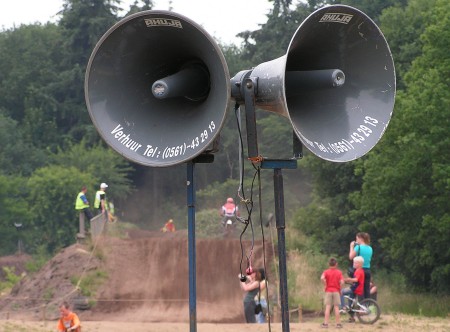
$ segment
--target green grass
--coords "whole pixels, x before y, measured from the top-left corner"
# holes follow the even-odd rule
[[[71,278],[71,283],[75,286],[79,284],[79,288],[82,295],[87,297],[91,297],[95,296],[97,289],[105,282],[108,277],[107,273],[101,270],[97,270],[84,275],[80,282],[80,277],[75,277],[75,276]]]
[[[402,276],[397,274],[389,274],[381,272],[373,276],[378,288],[378,302],[383,313],[392,314],[403,314],[427,317],[449,317],[450,313],[450,296],[436,294],[414,293],[408,291]],[[320,281],[320,275],[327,265],[328,258],[324,256],[305,251],[288,251],[288,282],[289,304],[289,308],[297,308],[300,304],[304,310],[313,311],[322,311],[323,287]]]
[[[294,229],[290,229],[286,236],[287,248],[298,248],[298,250],[287,250],[287,256],[289,307],[293,309],[301,305],[304,310],[317,312],[322,310],[323,287],[320,281],[320,274],[327,268],[329,257],[319,253],[320,249],[315,247],[314,241]],[[371,273],[378,289],[378,302],[383,313],[392,314],[402,314],[426,317],[440,317],[445,318],[450,317],[450,296],[430,293],[413,293],[406,283],[406,279],[401,274],[383,271],[376,271]],[[338,266],[345,275],[347,266]]]
[[[22,276],[17,276],[15,273],[15,268],[13,267],[3,267],[3,270],[5,274],[5,281],[0,282],[0,292],[3,293],[8,291],[13,288],[15,284],[19,282],[22,278]]]
[[[23,326],[16,324],[18,323],[12,323],[8,322],[4,324],[1,326],[0,331],[3,332],[51,332],[55,330],[54,328],[40,326],[43,324],[37,323],[38,326],[34,327],[30,327],[28,323],[27,326]]]
[[[382,308],[383,312],[390,313],[401,313],[429,317],[447,317],[450,313],[450,296],[441,296],[429,294],[415,294],[405,293],[401,294],[391,291],[388,287],[385,291],[380,292],[378,300]]]

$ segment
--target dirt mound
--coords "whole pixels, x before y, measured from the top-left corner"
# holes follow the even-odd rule
[[[47,263],[38,273],[26,276],[14,287],[9,295],[0,299],[0,313],[8,313],[8,315],[40,319],[45,316],[51,319],[58,317],[58,305],[63,300],[75,301],[80,295],[75,286],[78,278],[89,271],[98,269],[102,265],[101,261],[89,252],[87,247],[77,244],[64,249]]]
[[[35,319],[42,319],[44,314],[50,319],[58,316],[57,307],[63,298],[75,304],[84,301],[75,285],[78,277],[82,279],[94,271],[104,271],[107,276],[106,281],[97,289],[96,293],[84,300],[96,303],[89,310],[77,311],[84,320],[140,321],[145,322],[189,322],[189,261],[187,236],[176,234],[147,234],[141,233],[130,235],[134,238],[124,239],[105,237],[98,242],[94,252],[86,246],[74,245],[63,250],[50,261],[34,277],[27,276],[16,286],[8,297],[0,299],[0,313],[9,312]],[[242,306],[243,293],[240,289],[238,277],[242,255],[239,239],[196,239],[196,295],[197,317],[198,322],[237,323],[244,322]],[[262,241],[254,243],[252,264],[254,268],[263,266]],[[245,257],[251,250],[251,241],[241,243],[244,250],[243,271],[248,266]],[[266,263],[270,263],[272,259],[269,253],[269,246],[266,246]],[[276,292],[273,286],[270,292]]]

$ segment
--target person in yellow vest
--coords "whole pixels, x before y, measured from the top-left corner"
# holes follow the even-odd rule
[[[90,207],[89,202],[86,197],[87,190],[86,186],[82,186],[81,190],[77,196],[75,204],[75,209],[80,213],[84,213],[84,214],[89,222],[93,217],[91,210],[90,212]]]
[[[94,206],[97,210],[99,215],[100,214],[105,214],[106,219],[108,217],[107,214],[108,206],[106,198],[106,193],[105,191],[108,186],[105,182],[100,184],[100,188],[96,193],[94,202]]]

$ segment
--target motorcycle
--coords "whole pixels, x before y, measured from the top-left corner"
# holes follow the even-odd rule
[[[230,238],[234,237],[236,228],[236,218],[233,216],[225,216],[222,222],[223,228],[223,237],[226,238]]]

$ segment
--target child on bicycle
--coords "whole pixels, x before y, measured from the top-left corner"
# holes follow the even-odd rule
[[[324,300],[325,308],[325,312],[324,323],[320,326],[327,329],[332,307],[334,307],[335,316],[336,324],[336,328],[342,328],[342,324],[340,323],[340,319],[339,306],[341,305],[341,301],[340,296],[341,288],[344,284],[344,281],[342,273],[337,267],[338,264],[335,258],[330,258],[328,264],[329,268],[323,272],[321,276],[321,280],[325,287],[325,295]]]
[[[362,256],[358,256],[353,259],[353,267],[355,268],[354,277],[343,278],[346,283],[352,283],[351,287],[347,288],[342,291],[342,295],[341,302],[344,303],[344,295],[349,295],[352,299],[357,296],[359,301],[364,298],[364,271],[362,267],[364,263],[364,259]],[[349,322],[355,322],[354,315],[350,307],[349,315],[350,314]],[[351,306],[351,302],[349,300],[349,306]]]

